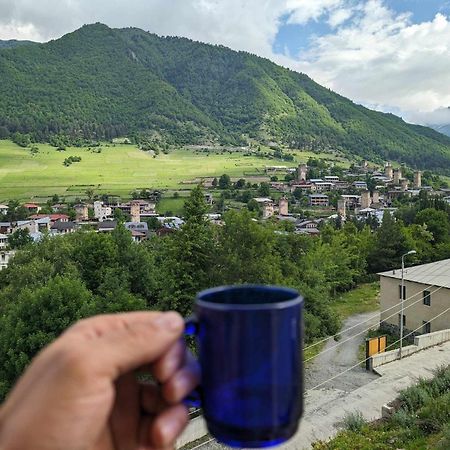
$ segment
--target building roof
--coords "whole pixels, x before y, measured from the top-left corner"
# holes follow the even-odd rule
[[[406,268],[404,271],[404,279],[407,281],[419,283],[431,286],[450,288],[450,258],[432,263]],[[401,280],[401,268],[380,273],[378,275]]]
[[[98,229],[101,230],[107,229],[107,230],[111,229],[115,229],[117,225],[117,221],[104,221],[98,223]]]
[[[57,221],[52,225],[51,229],[54,230],[64,231],[65,230],[70,230],[75,229],[76,225],[74,222],[67,222],[61,221]]]

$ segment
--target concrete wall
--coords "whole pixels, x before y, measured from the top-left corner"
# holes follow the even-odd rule
[[[208,432],[205,421],[202,416],[191,419],[187,427],[179,438],[176,443],[176,448],[179,448],[189,443],[201,438],[207,434]]]
[[[402,357],[406,357],[412,354],[430,347],[441,344],[450,340],[450,329],[440,331],[415,337],[414,341],[414,345],[405,346],[402,350]],[[369,368],[372,370],[377,367],[399,359],[399,349],[392,350],[372,356],[369,360]]]
[[[432,292],[439,288],[434,286],[429,289],[429,285],[413,282],[405,281],[406,293],[406,298],[404,302],[406,320],[405,329],[412,330],[422,327],[424,321],[428,322],[436,316],[447,309],[450,304],[450,289],[442,288],[435,292]],[[380,276],[380,293],[381,321],[394,326],[399,326],[399,321],[398,314],[400,314],[401,308],[401,303],[399,289],[401,283],[401,279]],[[435,331],[445,330],[449,328],[450,320],[450,311],[447,312],[431,322],[431,334]],[[427,290],[431,292],[431,306],[424,305],[423,300],[423,290]],[[422,332],[419,328],[418,333]]]

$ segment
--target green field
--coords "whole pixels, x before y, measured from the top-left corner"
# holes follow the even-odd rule
[[[345,162],[329,154],[317,155],[310,152],[296,152],[297,161],[289,163],[252,156],[246,156],[241,152],[226,153],[216,152],[210,154],[196,153],[191,150],[175,150],[166,155],[161,154],[155,158],[132,145],[103,146],[101,153],[94,153],[85,148],[69,148],[65,151],[60,152],[48,145],[38,144],[39,153],[32,155],[30,149],[22,148],[9,141],[0,140],[0,203],[12,199],[41,201],[56,194],[68,200],[84,196],[86,188],[93,188],[96,194],[112,194],[127,197],[135,189],[151,188],[158,189],[184,189],[192,187],[195,183],[189,183],[202,177],[217,176],[226,173],[233,177],[242,177],[247,175],[264,176],[264,167],[268,165],[281,165],[294,167],[300,162],[306,162],[310,156],[330,158],[341,164]],[[68,167],[63,166],[64,160],[71,156],[80,156],[83,160]]]

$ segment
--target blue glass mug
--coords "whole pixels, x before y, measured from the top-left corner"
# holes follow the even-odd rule
[[[196,334],[202,378],[200,393],[200,401],[209,432],[219,441],[229,446],[252,448],[273,446],[286,441],[296,433],[303,409],[303,298],[293,289],[270,286],[245,285],[213,288],[197,294],[194,318],[187,323],[186,334]]]

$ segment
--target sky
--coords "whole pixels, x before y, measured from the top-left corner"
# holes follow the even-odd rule
[[[450,0],[116,0],[0,0],[0,39],[25,39],[44,41],[57,38],[87,23],[101,22],[113,27],[135,26],[161,35],[185,36],[199,41],[227,46],[237,50],[244,50],[270,59],[284,66],[307,74],[317,82],[365,106],[402,116],[405,120],[416,123],[450,123]]]

